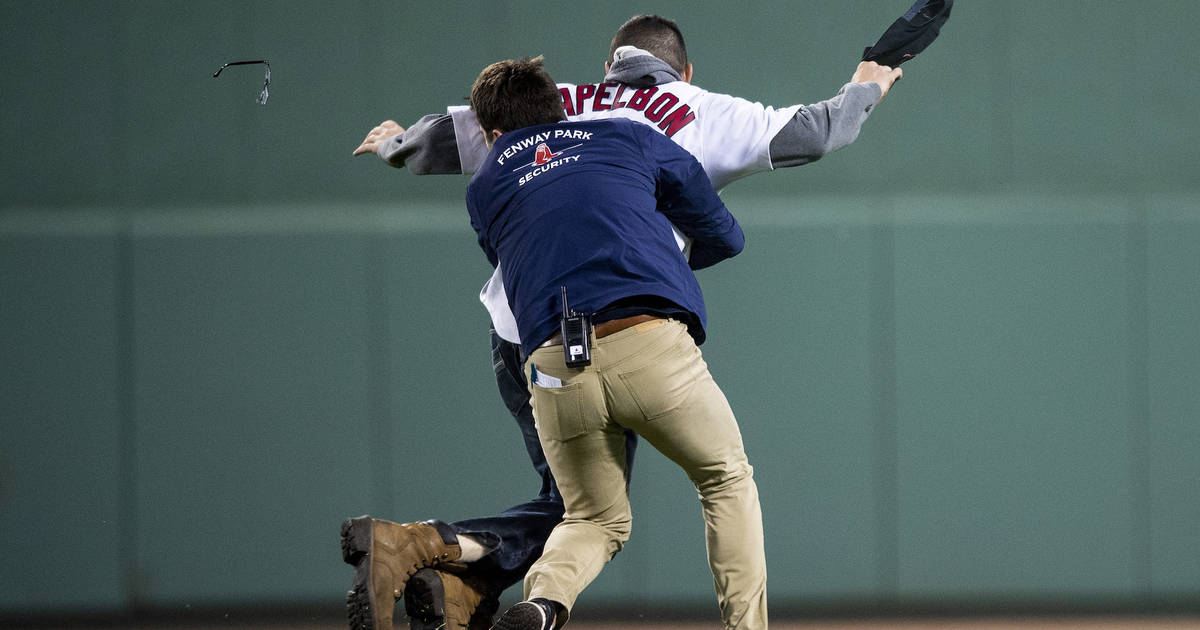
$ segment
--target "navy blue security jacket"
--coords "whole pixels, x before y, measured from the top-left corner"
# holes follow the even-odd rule
[[[528,355],[558,329],[561,312],[560,287],[566,285],[571,309],[591,314],[621,298],[644,295],[664,297],[694,315],[688,329],[698,345],[704,341],[705,310],[702,295],[693,272],[739,253],[744,245],[743,231],[713,189],[703,168],[691,154],[644,124],[619,119],[538,125],[502,134],[467,188],[467,207],[480,244],[493,266],[500,262],[508,299],[518,324],[523,349]],[[693,240],[689,262],[680,251],[672,231],[672,223]]]

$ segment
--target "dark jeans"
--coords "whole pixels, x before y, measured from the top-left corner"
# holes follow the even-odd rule
[[[534,468],[541,477],[541,489],[534,499],[512,507],[495,516],[471,519],[450,523],[457,533],[471,535],[493,549],[484,558],[469,565],[469,572],[485,579],[494,587],[496,594],[523,579],[526,572],[542,553],[543,547],[553,528],[562,520],[564,510],[562,498],[555,483],[539,441],[535,426],[529,391],[523,373],[523,359],[519,345],[502,340],[493,329],[491,333],[492,357],[500,395],[521,431],[526,449]],[[628,483],[638,436],[626,430],[626,476]]]

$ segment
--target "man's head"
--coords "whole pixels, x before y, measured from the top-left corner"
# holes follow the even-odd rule
[[[558,122],[565,119],[561,97],[555,82],[543,69],[542,56],[533,59],[507,60],[491,64],[480,73],[473,85],[470,98],[470,104],[483,131],[489,147],[500,134],[529,126]]]
[[[611,43],[607,63],[612,64],[614,53],[618,47],[631,45],[646,51],[668,64],[682,76],[691,77],[691,65],[688,61],[685,43],[681,31],[674,21],[655,15],[638,15],[631,18],[618,29]]]

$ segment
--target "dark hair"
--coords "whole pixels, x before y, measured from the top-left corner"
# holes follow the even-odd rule
[[[543,68],[542,56],[531,59],[507,60],[491,64],[480,73],[472,86],[470,103],[481,126],[488,132],[496,129],[507,132],[534,125],[558,122],[565,118],[561,96],[555,83]]]
[[[615,50],[619,47],[629,45],[635,46],[648,52],[665,62],[682,75],[688,63],[686,48],[681,31],[674,21],[655,15],[643,15],[633,16],[618,29],[611,43],[608,61],[612,63]]]

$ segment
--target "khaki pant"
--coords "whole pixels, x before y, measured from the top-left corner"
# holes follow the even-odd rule
[[[526,598],[541,597],[562,603],[569,611],[577,597],[630,537],[631,513],[626,488],[624,428],[631,428],[685,471],[700,493],[709,561],[725,628],[755,630],[767,628],[765,555],[758,495],[734,415],[683,324],[672,320],[653,320],[593,341],[592,365],[585,369],[565,368],[562,345],[537,349],[524,365],[527,379],[533,370],[562,381],[562,387],[531,386],[533,408],[541,444],[565,502],[565,520],[552,531],[543,554],[527,574],[524,585]],[[664,550],[663,561],[670,562],[669,551]]]

